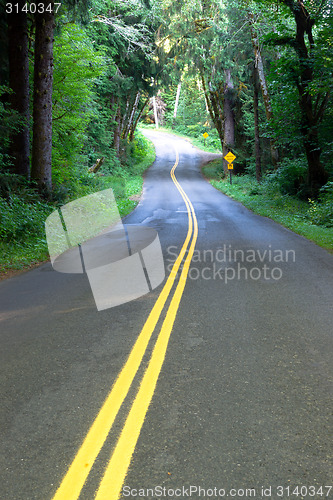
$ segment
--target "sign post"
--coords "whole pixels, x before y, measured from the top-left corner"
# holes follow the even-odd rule
[[[230,172],[230,184],[232,184],[232,176],[233,164],[231,163],[228,164],[228,169]]]
[[[236,158],[236,157],[232,152],[228,152],[224,157],[224,158],[228,163],[228,169],[230,172],[230,184],[232,184],[232,177],[233,163],[232,163]]]

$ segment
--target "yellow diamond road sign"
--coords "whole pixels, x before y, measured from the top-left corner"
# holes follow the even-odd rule
[[[203,135],[204,138],[206,139],[208,137],[208,133],[206,131]]]
[[[236,157],[232,152],[230,152],[226,155],[224,156],[226,157],[224,157],[228,163],[232,163],[233,161]]]

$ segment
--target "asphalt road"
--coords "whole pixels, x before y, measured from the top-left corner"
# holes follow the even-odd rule
[[[135,211],[123,221],[127,224],[152,227],[159,233],[167,275],[162,284],[149,293],[133,301],[100,311],[96,307],[86,275],[63,274],[54,271],[49,263],[16,277],[0,282],[0,383],[1,399],[0,422],[1,457],[0,466],[0,498],[4,500],[97,500],[117,498],[119,490],[123,498],[173,499],[244,498],[333,498],[332,477],[332,407],[333,255],[266,218],[257,216],[211,187],[200,175],[200,164],[209,158],[184,141],[165,134],[149,132],[158,152],[156,162],[146,175],[143,197]],[[156,322],[140,356],[133,353],[152,310],[165,294],[165,303],[155,315]],[[184,255],[177,274],[172,282],[170,271],[181,251]],[[122,378],[118,376],[125,365],[129,369]],[[179,153],[173,180],[170,172],[177,159]]]

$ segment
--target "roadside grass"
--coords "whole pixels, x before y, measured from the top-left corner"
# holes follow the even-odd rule
[[[260,184],[250,175],[233,176],[231,186],[229,178],[221,178],[221,160],[215,160],[203,167],[202,172],[205,177],[214,187],[230,197],[241,203],[256,214],[270,218],[287,228],[297,233],[314,242],[318,245],[333,253],[333,227],[328,227],[313,223],[312,204],[289,195],[282,195],[275,187],[265,180]]]
[[[45,221],[49,214],[59,206],[73,200],[100,190],[112,188],[116,199],[118,209],[121,217],[128,215],[138,204],[143,189],[143,174],[151,166],[155,159],[155,150],[153,144],[145,138],[140,137],[139,144],[131,158],[131,163],[122,176],[116,176],[109,174],[98,176],[94,174],[85,175],[80,181],[73,195],[60,203],[42,203],[19,194],[10,193],[9,202],[0,197],[0,279],[12,275],[17,271],[31,268],[42,262],[48,261],[49,257],[44,227]]]

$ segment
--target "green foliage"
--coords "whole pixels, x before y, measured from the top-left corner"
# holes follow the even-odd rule
[[[22,196],[13,193],[8,201],[0,197],[0,236],[3,241],[8,242],[22,242],[27,239],[37,239],[43,236],[44,232],[44,225],[45,219],[50,212],[51,211],[50,206],[40,201],[30,203],[22,200]]]
[[[307,171],[306,160],[303,158],[293,159],[289,159],[285,158],[282,163],[280,167],[273,173],[269,174],[269,179],[270,183],[277,184],[279,190],[282,194],[295,195],[301,195],[304,188],[306,179]]]
[[[36,262],[45,260],[48,258],[46,241],[44,227],[45,220],[54,208],[51,205],[41,201],[37,190],[33,189],[25,178],[9,173],[0,174],[0,273],[6,272],[9,269],[21,269]]]
[[[0,146],[0,172],[4,171],[10,167],[11,163],[11,159],[8,153],[9,140],[11,135],[16,131],[20,130],[23,124],[22,120],[19,114],[11,109],[8,103],[6,103],[5,98],[7,96],[12,92],[11,89],[3,85],[0,85],[0,139],[1,137]]]
[[[320,193],[319,201],[317,200],[309,199],[308,217],[312,224],[321,225],[329,227],[333,227],[333,182],[329,182],[321,188]]]
[[[84,151],[87,158],[87,166],[90,167],[95,163],[97,159],[103,157],[104,161],[102,169],[103,172],[118,175],[121,170],[121,164],[113,146],[114,122],[113,118],[107,106],[107,97],[101,96],[100,84],[99,87],[98,85],[99,95],[96,96],[95,107],[95,115],[89,124],[86,133],[87,135],[85,143]],[[100,79],[101,82],[105,82],[106,77]]]
[[[176,121],[176,129],[180,132],[186,133],[188,131],[190,136],[205,132],[204,124],[207,120],[208,116],[205,106],[205,99],[201,88],[198,87],[198,82],[196,79],[185,73],[182,83]],[[177,86],[173,86],[170,90],[166,91],[162,90],[161,96],[163,100],[167,102],[166,119],[166,126],[168,127],[172,126],[173,122],[174,107],[177,90]]]
[[[134,140],[130,143],[129,144],[129,151],[128,151],[133,161],[133,165],[138,164],[144,159],[147,153],[146,152],[147,144],[147,140],[140,131],[138,131],[135,136]]]
[[[25,177],[15,174],[14,174],[9,171],[0,172],[0,197],[10,202],[12,196],[21,196],[23,200],[28,203],[32,203],[40,201],[38,193]]]
[[[93,85],[105,70],[106,64],[102,51],[97,51],[84,30],[74,23],[66,23],[56,38],[54,46],[54,61],[53,120],[53,180],[55,184],[67,186],[73,183],[78,174],[78,170],[82,169],[82,162],[86,163],[83,168],[87,168],[87,161],[81,155],[86,138],[86,131],[89,123],[96,114],[94,106],[94,100]]]
[[[9,245],[9,247],[42,247],[46,248],[44,228],[44,222],[46,218],[52,210],[52,206],[40,200],[37,189],[33,189],[26,178],[8,172],[0,173],[0,241],[2,241],[2,249],[4,244]]]
[[[273,116],[268,134],[275,137],[277,145],[281,147],[287,154],[290,150],[296,155],[302,154],[303,148],[302,136],[300,132],[301,115],[298,103],[298,93],[293,83],[294,78],[291,73],[292,63],[294,59],[290,57],[288,53],[280,57],[278,61],[271,63],[267,77],[272,94]],[[284,78],[277,78],[277,75],[284,74]]]

